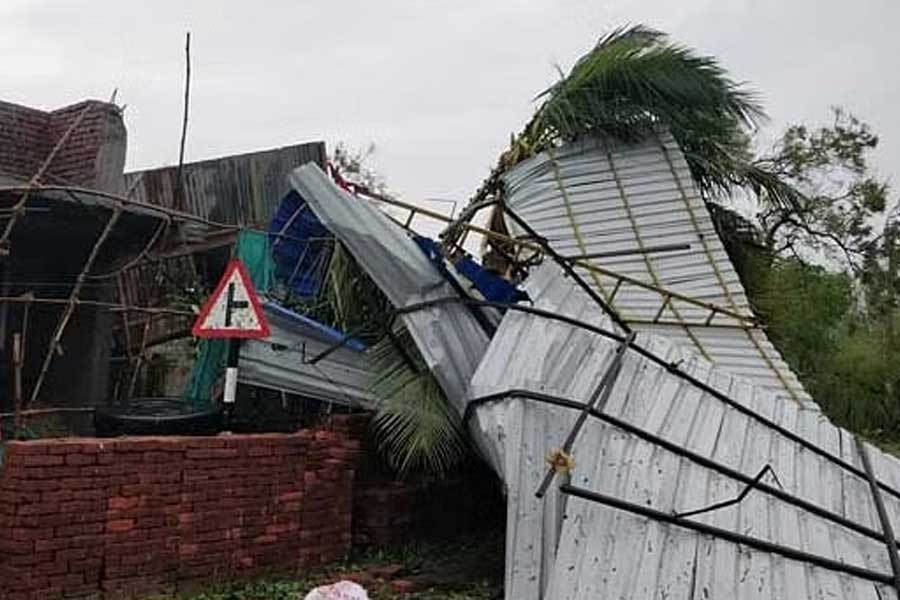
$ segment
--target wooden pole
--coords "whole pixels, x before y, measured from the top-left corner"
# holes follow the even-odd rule
[[[177,171],[175,202],[176,208],[180,210],[184,210],[184,195],[183,168],[187,128],[188,124],[191,68],[190,55],[190,32],[186,32],[186,39],[185,48],[186,70],[184,92],[182,127],[180,142],[179,159]]]
[[[122,316],[123,336],[125,344],[125,352],[130,363],[132,357],[132,345],[130,328],[129,323],[129,317],[128,308],[126,302],[126,296],[123,278],[123,274],[119,273],[118,277],[116,278],[118,295],[120,302],[122,305]]]
[[[22,390],[22,370],[24,358],[22,344],[22,334],[17,332],[13,334],[12,360],[14,371],[14,390],[13,394],[14,408],[14,417],[13,438],[17,439],[22,426],[22,403],[23,399]]]
[[[141,343],[138,353],[134,358],[132,371],[129,383],[128,392],[128,400],[130,400],[134,394],[138,375],[143,363],[150,331],[154,317],[151,313],[145,320]]]

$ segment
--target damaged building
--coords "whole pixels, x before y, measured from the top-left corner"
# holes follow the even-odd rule
[[[76,408],[104,404],[108,397],[109,367],[114,315],[107,309],[116,299],[115,287],[101,275],[141,250],[157,225],[156,216],[135,206],[124,208],[112,198],[125,192],[124,166],[127,134],[118,107],[101,102],[87,101],[49,112],[0,102],[0,198],[3,214],[0,238],[2,249],[3,302],[0,311],[1,342],[4,355],[12,359],[3,361],[1,413],[12,412],[17,398],[33,408],[52,407]]]

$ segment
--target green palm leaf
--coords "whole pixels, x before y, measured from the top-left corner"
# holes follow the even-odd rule
[[[530,144],[540,149],[591,132],[602,132],[627,141],[638,139],[661,125],[670,130],[684,152],[694,177],[703,190],[708,192],[728,190],[741,179],[741,165],[750,160],[749,141],[744,132],[755,127],[765,116],[755,94],[731,78],[713,57],[699,55],[687,47],[670,41],[665,34],[642,26],[618,29],[601,39],[594,49],[579,60],[568,74],[538,97],[544,101],[524,133]]]
[[[416,350],[409,333],[403,328],[398,334],[386,337],[372,349],[377,376],[372,388],[379,401],[372,424],[375,438],[380,451],[392,467],[402,474],[423,473],[440,476],[452,470],[469,455],[469,447],[459,417],[450,406],[439,385]]]

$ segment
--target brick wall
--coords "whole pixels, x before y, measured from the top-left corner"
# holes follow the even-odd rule
[[[367,436],[370,414],[341,415],[330,427],[352,439],[359,440],[361,449],[355,469],[352,528],[354,549],[400,545],[423,540],[436,540],[476,529],[496,527],[504,523],[506,511],[500,482],[487,466],[480,463],[473,463],[459,473],[440,480],[410,481],[399,481],[380,459],[374,444]]]
[[[62,137],[75,120],[85,109],[89,111],[61,149],[51,165],[48,174],[51,178],[74,185],[116,191],[124,185],[124,169],[126,134],[120,111],[115,105],[88,100],[51,112],[49,123],[50,138],[54,144]]]
[[[43,182],[95,188],[113,192],[120,191],[124,184],[123,170],[125,158],[126,132],[120,111],[115,105],[93,100],[87,100],[64,108],[49,112],[0,101],[0,174],[27,181],[35,174],[58,141],[81,112],[90,106],[89,111],[58,152],[43,178]]]
[[[272,571],[286,571],[339,558],[350,550],[352,489],[359,444],[338,431],[305,431],[294,434],[235,435],[210,438],[124,438],[112,440],[81,438],[8,443],[0,483],[0,597],[10,600],[88,597],[93,598],[128,598],[204,585],[223,579]]]
[[[24,179],[28,179],[50,150],[49,143],[49,114],[43,111],[0,101],[0,175],[10,175]]]

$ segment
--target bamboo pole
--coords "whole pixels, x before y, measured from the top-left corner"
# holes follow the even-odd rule
[[[133,396],[139,372],[145,359],[145,355],[154,317],[153,313],[146,316],[142,335],[141,344],[137,355],[135,358],[129,382],[128,393],[128,401]],[[156,279],[160,276],[163,266],[163,262],[158,262],[156,268]]]
[[[587,260],[576,257],[566,257],[573,265],[664,296],[703,308],[710,311],[730,317],[755,327],[757,320],[755,316],[742,314],[737,311],[729,309],[688,296],[667,288],[649,283],[596,265]],[[534,251],[543,253],[541,246],[535,243],[519,239],[482,227],[468,223],[458,223],[467,231],[483,235],[494,240],[512,244]],[[447,223],[454,223],[453,219],[445,215],[398,200],[361,188],[360,190],[365,196]]]
[[[128,399],[130,400],[134,393],[139,372],[145,359],[145,355],[147,344],[153,321],[154,315],[148,315],[145,321],[142,336],[141,344],[137,355],[134,360],[133,368],[130,377],[128,391]]]
[[[13,393],[14,411],[14,418],[13,437],[17,438],[22,426],[22,402],[23,398],[22,393],[22,373],[24,358],[24,351],[22,345],[22,334],[17,332],[13,334],[12,356],[12,360],[14,372],[14,389]]]
[[[175,196],[174,200],[176,208],[180,210],[184,210],[184,193],[183,170],[189,110],[190,85],[191,75],[190,46],[191,33],[187,31],[185,47],[186,69],[183,108],[182,128],[180,140],[179,159],[177,170],[177,174]]]
[[[20,410],[19,415],[23,418],[31,416],[37,416],[50,414],[67,413],[87,413],[96,411],[94,407],[49,407],[47,408]],[[15,417],[15,413],[0,413],[0,419],[13,418]]]
[[[21,338],[17,349],[14,350],[14,360],[16,364],[16,391],[15,395],[16,411],[21,415],[23,404],[22,383],[24,366],[30,319],[31,302],[26,302],[23,311]],[[20,417],[15,420],[15,429],[16,435],[20,431],[23,423]],[[30,292],[23,295],[23,297],[33,301],[34,295]],[[14,338],[14,349],[16,344]],[[17,355],[18,360],[15,361]]]
[[[125,288],[121,272],[116,279],[117,283],[117,288],[120,302],[122,305],[122,317],[123,335],[125,343],[125,351],[130,362],[132,358],[131,339],[129,323],[129,315],[127,306],[125,302],[126,298],[125,293]]]
[[[124,306],[120,303],[89,300],[76,299],[71,302],[78,306],[87,306],[110,309],[113,312],[119,312],[125,310],[132,312],[144,313],[158,315],[167,315],[191,317],[197,316],[194,312],[182,310],[151,307],[146,307],[130,305]],[[69,299],[57,298],[25,298],[17,296],[0,296],[0,302],[41,304],[62,305],[67,305],[70,301]]]

